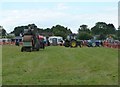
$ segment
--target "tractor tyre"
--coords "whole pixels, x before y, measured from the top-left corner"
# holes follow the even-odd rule
[[[94,43],[92,43],[92,47],[95,47],[97,45]]]
[[[72,48],[77,47],[77,41],[76,40],[72,40],[70,43],[70,45]]]
[[[29,52],[32,52],[32,48],[29,48]]]
[[[30,52],[33,50],[29,49],[29,53]]]
[[[39,47],[37,45],[36,50],[37,51],[39,51]]]
[[[43,42],[43,49],[45,49],[45,44]]]
[[[69,47],[70,45],[70,43],[67,39],[64,44],[65,47]]]
[[[39,52],[40,45],[41,44],[37,43],[35,48],[37,52],[38,50]]]
[[[39,48],[35,49],[38,51],[39,51]]]
[[[78,45],[81,49],[82,45],[82,42],[81,41],[77,41],[77,47]]]
[[[24,47],[22,47],[21,50],[22,53],[24,51]]]

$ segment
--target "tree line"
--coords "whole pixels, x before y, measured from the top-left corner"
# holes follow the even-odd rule
[[[120,39],[118,36],[120,35],[119,33],[120,33],[119,29],[120,27],[117,29],[115,28],[113,24],[108,24],[104,22],[97,22],[94,27],[93,26],[90,30],[87,25],[81,25],[79,29],[78,28],[78,33],[79,37],[78,35],[79,39],[81,39],[86,40],[94,38],[94,37],[99,40],[105,40],[106,38],[111,36],[112,37],[115,39]]]
[[[115,39],[116,39],[120,40],[120,25],[117,30],[116,28],[115,28],[113,24],[108,24],[104,22],[97,22],[91,29],[87,27],[89,26],[84,24],[82,25],[80,25],[78,29],[77,38],[81,40],[87,40],[95,38],[99,40],[104,40],[108,37],[111,36]],[[65,40],[67,36],[67,35],[72,34],[72,31],[68,28],[61,25],[52,26],[51,28],[45,28],[47,29],[39,28],[34,24],[29,24],[25,26],[19,26],[15,27],[13,31],[12,30],[11,34],[15,34],[15,36],[21,36],[19,35],[24,34],[24,29],[28,29],[29,27],[33,29],[36,29],[37,30],[37,34],[38,33],[41,35],[43,35],[47,37],[55,35],[53,36],[60,36],[64,38]],[[2,35],[3,37],[6,33],[6,30],[4,29],[2,29]]]
[[[20,34],[24,34],[24,29],[28,29],[30,27],[32,29],[36,29],[37,30],[37,34],[38,32],[39,34],[47,37],[55,35],[53,36],[60,36],[64,38],[64,40],[67,36],[67,35],[72,33],[72,31],[66,27],[60,25],[52,26],[52,28],[48,28],[44,29],[43,28],[39,28],[34,24],[30,24],[26,26],[19,26],[14,28],[14,31],[10,32],[15,34],[15,36],[20,36]]]

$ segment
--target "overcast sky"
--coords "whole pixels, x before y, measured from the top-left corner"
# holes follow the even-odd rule
[[[40,28],[51,28],[51,27],[56,25],[59,24],[69,28],[73,31],[72,32],[76,33],[80,25],[85,24],[90,28],[94,26],[96,22],[100,22],[113,23],[117,29],[118,25],[118,1],[116,0],[69,0],[63,1],[65,0],[57,0],[59,1],[53,0],[46,0],[42,1],[38,0],[17,0],[5,0],[0,3],[1,4],[0,13],[0,25],[1,25],[6,29],[8,33],[14,30],[14,27],[19,26],[26,25],[34,23],[35,24]]]

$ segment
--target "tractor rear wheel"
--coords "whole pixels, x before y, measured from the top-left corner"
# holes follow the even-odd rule
[[[30,48],[29,51],[30,52],[33,50]]]
[[[77,47],[77,41],[76,40],[72,40],[70,43],[70,46],[73,47]]]

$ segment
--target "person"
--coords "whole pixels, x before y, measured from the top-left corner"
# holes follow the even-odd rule
[[[50,43],[48,39],[50,37],[46,37],[46,42],[47,46],[50,46]]]
[[[16,40],[16,46],[19,46],[19,40]]]
[[[60,46],[63,46],[63,41],[61,39],[60,44]]]
[[[50,46],[50,43],[48,39],[47,42],[47,46]]]

